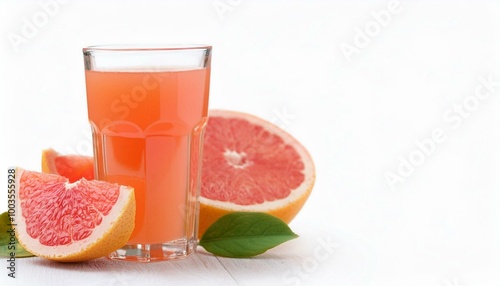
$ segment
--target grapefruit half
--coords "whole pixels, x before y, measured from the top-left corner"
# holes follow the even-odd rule
[[[65,177],[69,179],[70,182],[75,182],[81,178],[85,178],[88,180],[94,179],[93,166],[93,158],[88,156],[72,155],[62,155],[53,149],[49,148],[42,151],[42,172],[45,173],[58,174]]]
[[[19,214],[16,217],[16,235],[21,245],[27,250],[35,255],[49,259],[64,262],[70,262],[90,260],[104,256],[118,249],[126,244],[134,228],[135,214],[135,200],[133,188],[95,180],[89,181],[84,178],[71,184],[67,178],[53,174],[45,174],[16,168],[16,188],[17,192],[16,209]]]
[[[232,212],[243,211],[264,212],[275,216],[288,223],[293,219],[303,206],[311,192],[315,181],[315,169],[312,158],[305,148],[291,135],[272,123],[252,115],[239,112],[223,110],[211,110],[204,137],[202,164],[200,207],[200,219],[199,232],[201,236],[209,226],[222,216]]]

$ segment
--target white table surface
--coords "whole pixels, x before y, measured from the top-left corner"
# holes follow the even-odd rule
[[[264,1],[242,0],[170,1],[94,1],[72,0],[62,2],[0,0],[0,169],[16,166],[39,171],[41,150],[50,146],[64,153],[90,154],[81,47],[94,44],[129,43],[200,42],[214,45],[210,107],[245,111],[277,123],[303,143],[313,156],[316,166],[317,181],[309,200],[290,226],[300,237],[253,259],[217,258],[201,250],[187,260],[146,264],[121,263],[100,259],[84,263],[61,264],[37,258],[16,260],[16,279],[9,278],[5,262],[0,262],[0,285],[315,285],[500,286],[500,116],[500,1]],[[399,175],[399,181],[391,185],[386,178],[388,174]],[[482,86],[489,76],[492,82],[491,91]],[[0,194],[0,207],[5,205],[7,197]],[[5,185],[6,176],[0,176],[0,185]]]

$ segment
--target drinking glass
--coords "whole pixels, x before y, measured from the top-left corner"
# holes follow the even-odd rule
[[[184,258],[194,251],[197,245],[201,162],[203,135],[207,121],[212,46],[201,45],[137,46],[91,46],[83,49],[89,123],[92,129],[95,175],[97,179],[134,187],[136,203],[135,228],[127,244],[109,255],[110,259],[144,262]]]

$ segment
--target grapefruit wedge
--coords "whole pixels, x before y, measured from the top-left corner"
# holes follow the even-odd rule
[[[239,211],[264,212],[278,217],[287,223],[291,221],[301,209],[311,192],[315,179],[315,169],[312,158],[304,147],[292,136],[272,123],[252,115],[244,113],[224,110],[211,110],[204,138],[202,165],[199,232],[201,236],[210,225],[225,214]]]
[[[94,178],[93,167],[93,158],[88,156],[72,155],[62,155],[53,149],[49,148],[42,151],[42,172],[45,173],[58,174],[65,177],[69,179],[70,182],[75,182],[81,178],[85,178],[88,180],[92,180]]]
[[[27,250],[35,255],[52,260],[64,262],[72,262],[90,260],[104,256],[116,250],[126,244],[134,228],[135,212],[135,200],[133,188],[100,181],[89,181],[84,178],[71,184],[67,178],[57,175],[40,173],[16,168],[16,196],[16,235],[21,245]]]

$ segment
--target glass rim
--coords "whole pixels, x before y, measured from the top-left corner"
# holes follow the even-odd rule
[[[186,50],[184,51],[195,50],[211,50],[213,46],[204,44],[113,44],[109,45],[94,45],[88,46],[83,48],[83,52],[101,51],[106,52],[111,52],[115,51],[117,52],[136,51],[134,52],[143,51],[179,51]]]

